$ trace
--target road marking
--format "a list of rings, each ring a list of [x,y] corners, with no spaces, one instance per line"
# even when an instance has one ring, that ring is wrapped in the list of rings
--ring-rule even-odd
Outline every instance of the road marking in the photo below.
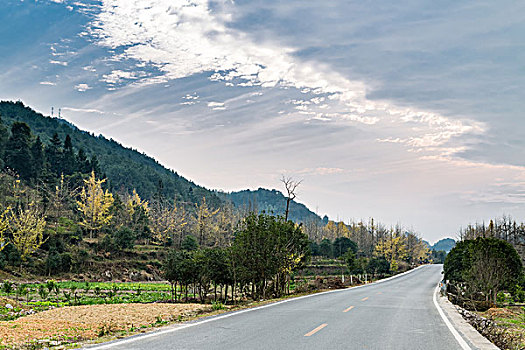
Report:
[[[304,335],[305,337],[309,337],[313,335],[328,325],[326,324],[321,324],[321,325],[309,332]]]
[[[346,312],[345,313],[353,309],[354,307],[355,306],[351,306],[349,307],[342,312]]]
[[[443,311],[439,305],[436,297],[439,289],[439,285],[438,285],[435,290],[433,297],[433,302],[441,317],[446,325],[460,345],[463,350],[472,350],[470,347],[461,336],[448,319]]]
[[[369,297],[364,297],[366,298],[361,299],[361,301],[365,301],[369,299]]]
[[[365,288],[399,278],[428,266],[426,265],[421,265],[421,266],[393,276],[367,284],[349,288],[333,290],[324,292],[297,297],[252,308],[232,312],[217,316],[208,317],[198,321],[176,326],[168,326],[164,329],[144,334],[138,334],[122,340],[117,340],[97,345],[84,347],[85,349],[96,350],[108,349],[117,346],[119,346],[169,333],[211,322],[231,317],[245,313],[276,306],[281,304],[326,294],[346,292],[357,289]]]

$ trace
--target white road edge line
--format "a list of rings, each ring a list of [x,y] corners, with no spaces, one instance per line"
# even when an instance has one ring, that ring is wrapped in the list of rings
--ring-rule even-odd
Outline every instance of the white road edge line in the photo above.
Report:
[[[392,276],[378,281],[363,285],[354,287],[329,291],[297,297],[256,307],[229,313],[221,316],[211,317],[203,320],[174,327],[159,331],[154,331],[148,334],[131,336],[129,339],[113,341],[99,346],[91,346],[83,347],[83,349],[96,350],[108,349],[117,346],[157,336],[168,333],[218,320],[249,312],[266,308],[293,301],[316,296],[331,293],[349,291],[385,282],[405,275],[413,272],[427,265],[422,265],[418,267],[397,275]]]
[[[441,317],[448,328],[463,350],[472,350],[471,348],[466,342],[463,338],[458,332],[449,320],[442,309],[439,305],[437,301],[437,296],[439,289],[439,284],[435,289],[433,297],[433,302]]]

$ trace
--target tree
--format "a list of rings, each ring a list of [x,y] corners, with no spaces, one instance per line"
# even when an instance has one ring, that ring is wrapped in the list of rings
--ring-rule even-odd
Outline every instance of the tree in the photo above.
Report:
[[[274,294],[281,295],[289,279],[289,274],[304,264],[309,259],[309,243],[306,235],[302,232],[301,228],[290,221],[264,214],[257,215],[253,213],[245,218],[239,230],[236,234],[232,247],[232,253],[236,268],[236,279],[243,284],[250,284],[252,288],[252,295],[254,299],[267,297],[269,282],[273,280]]]
[[[31,131],[29,127],[26,123],[18,122],[14,122],[11,127],[11,135],[8,140],[6,145],[5,158],[6,166],[16,171],[22,179],[30,179],[32,172],[32,161],[30,149],[31,147]]]
[[[198,249],[199,247],[199,245],[196,238],[192,235],[187,235],[182,242],[181,247],[182,250],[189,251],[193,251]]]
[[[159,243],[168,244],[169,242],[174,243],[180,248],[182,243],[183,228],[188,224],[184,207],[177,207],[175,202],[171,207],[168,203],[157,201],[155,201],[149,213],[149,220],[154,240]]]
[[[49,167],[49,169],[54,176],[55,177],[61,175],[62,171],[61,172],[62,166],[62,143],[57,133],[55,132],[50,140],[50,141],[45,150],[46,157]]]
[[[0,252],[7,246],[8,242],[7,238],[3,235],[8,231],[9,227],[9,222],[7,216],[10,210],[11,209],[6,209],[1,213],[0,218]]]
[[[182,279],[183,281],[182,269],[183,261],[188,258],[188,253],[184,251],[180,251],[172,250],[168,254],[163,266],[163,276],[166,280],[170,282],[171,288],[171,297],[172,301],[177,299],[176,291],[177,283],[181,284],[182,289]]]
[[[346,251],[342,256],[348,268],[351,272],[355,269],[356,265],[356,260],[355,253],[350,249]]]
[[[343,255],[349,250],[350,250],[355,254],[357,251],[357,244],[348,238],[346,237],[339,237],[334,240],[333,245],[333,254],[335,258],[337,258]]]
[[[76,169],[76,158],[74,152],[71,138],[69,134],[67,134],[65,139],[63,147],[62,160],[62,172],[67,175],[70,175],[74,173]]]
[[[403,236],[396,232],[396,234],[392,233],[387,237],[379,241],[376,245],[374,252],[374,257],[384,257],[390,264],[390,268],[394,273],[397,272],[398,264],[399,261],[405,259],[407,254],[406,245],[403,239]]]
[[[326,238],[322,240],[319,246],[319,252],[321,256],[328,257],[330,258],[333,257],[333,247],[332,242],[328,239]]]
[[[0,116],[0,168],[3,168],[4,166],[3,162],[5,149],[8,138],[9,137],[7,128],[5,126],[2,121]]]
[[[43,235],[45,224],[45,218],[39,213],[38,209],[34,203],[30,203],[26,209],[18,209],[11,217],[11,223],[10,227],[12,238],[12,243],[17,249],[21,257],[22,261],[26,261],[28,256],[37,250],[45,241]]]
[[[445,259],[443,270],[444,270],[444,279],[452,283],[457,283],[464,282],[466,277],[466,272],[470,270],[471,264],[472,262],[470,258],[470,247],[473,241],[471,240],[464,240],[457,243],[455,247],[449,252]]]
[[[143,231],[144,227],[148,225],[149,218],[148,214],[149,210],[148,202],[141,199],[135,189],[133,189],[131,196],[129,196],[126,202],[127,225],[130,229],[136,233]]]
[[[88,180],[84,180],[85,184],[80,195],[80,199],[77,203],[78,208],[82,215],[82,221],[80,224],[86,228],[90,233],[90,237],[93,238],[93,233],[109,223],[112,217],[110,213],[110,208],[114,200],[112,195],[108,190],[104,191],[102,188],[102,184],[106,181],[105,179],[99,180],[96,179],[94,170]]]
[[[453,283],[465,283],[467,290],[470,294],[481,293],[485,296],[487,301],[491,301],[495,303],[498,292],[502,290],[510,290],[514,288],[523,270],[521,259],[512,245],[500,239],[490,237],[486,238],[480,237],[474,240],[467,240],[459,242],[446,257],[444,268],[445,278]]]
[[[207,236],[213,235],[213,233],[217,228],[214,222],[214,218],[219,211],[219,209],[213,210],[208,207],[204,196],[200,205],[196,204],[196,220],[194,230],[198,238],[199,245],[202,246],[206,243],[205,240]]]
[[[31,154],[32,162],[31,177],[36,180],[42,177],[45,167],[45,158],[44,154],[43,145],[39,137],[38,136],[31,147]]]
[[[294,179],[290,177],[286,177],[283,175],[280,181],[284,184],[287,194],[286,200],[287,198],[285,213],[285,221],[287,221],[289,216],[289,214],[290,202],[294,200],[295,199],[297,194],[296,193],[297,187],[301,184],[302,180],[298,181],[292,180]]]

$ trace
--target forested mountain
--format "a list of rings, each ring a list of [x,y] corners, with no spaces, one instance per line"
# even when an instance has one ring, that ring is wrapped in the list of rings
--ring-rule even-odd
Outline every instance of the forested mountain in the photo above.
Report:
[[[275,189],[271,190],[260,188],[257,190],[246,190],[222,194],[220,196],[226,200],[231,200],[236,207],[240,208],[255,209],[261,212],[263,211],[271,214],[284,216],[286,205],[286,197],[279,191]],[[300,222],[305,223],[309,221],[314,221],[321,222],[323,219],[309,209],[303,204],[293,201],[290,204],[290,210],[289,219],[295,222]],[[329,221],[327,217],[325,221]]]
[[[444,238],[435,243],[432,247],[433,250],[440,251],[444,251],[448,253],[456,245],[456,241],[454,239],[450,238]]]
[[[61,147],[69,134],[73,153],[80,153],[88,159],[92,159],[96,169],[98,163],[101,174],[108,179],[108,185],[110,189],[115,190],[123,189],[128,192],[135,188],[142,198],[151,198],[156,194],[161,194],[169,200],[175,199],[180,202],[193,203],[199,202],[206,196],[207,203],[214,207],[219,205],[221,201],[214,192],[202,187],[179,175],[174,171],[165,168],[154,159],[133,149],[127,148],[112,139],[108,139],[101,135],[97,136],[91,133],[79,129],[65,120],[43,116],[20,102],[1,101],[0,106],[0,118],[8,130],[14,122],[22,122],[28,125],[34,139],[38,138],[44,146],[53,144],[57,147]]]

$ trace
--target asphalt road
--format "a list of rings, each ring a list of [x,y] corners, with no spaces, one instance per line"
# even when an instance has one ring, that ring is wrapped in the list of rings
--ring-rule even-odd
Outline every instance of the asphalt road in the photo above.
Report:
[[[445,324],[433,303],[433,293],[441,277],[441,264],[423,267],[409,273],[381,283],[302,298],[246,312],[229,314],[225,317],[213,318],[198,322],[190,327],[169,328],[158,333],[105,344],[103,348],[118,349],[142,349],[146,350],[161,349],[264,349],[402,349],[449,350],[462,349]]]

